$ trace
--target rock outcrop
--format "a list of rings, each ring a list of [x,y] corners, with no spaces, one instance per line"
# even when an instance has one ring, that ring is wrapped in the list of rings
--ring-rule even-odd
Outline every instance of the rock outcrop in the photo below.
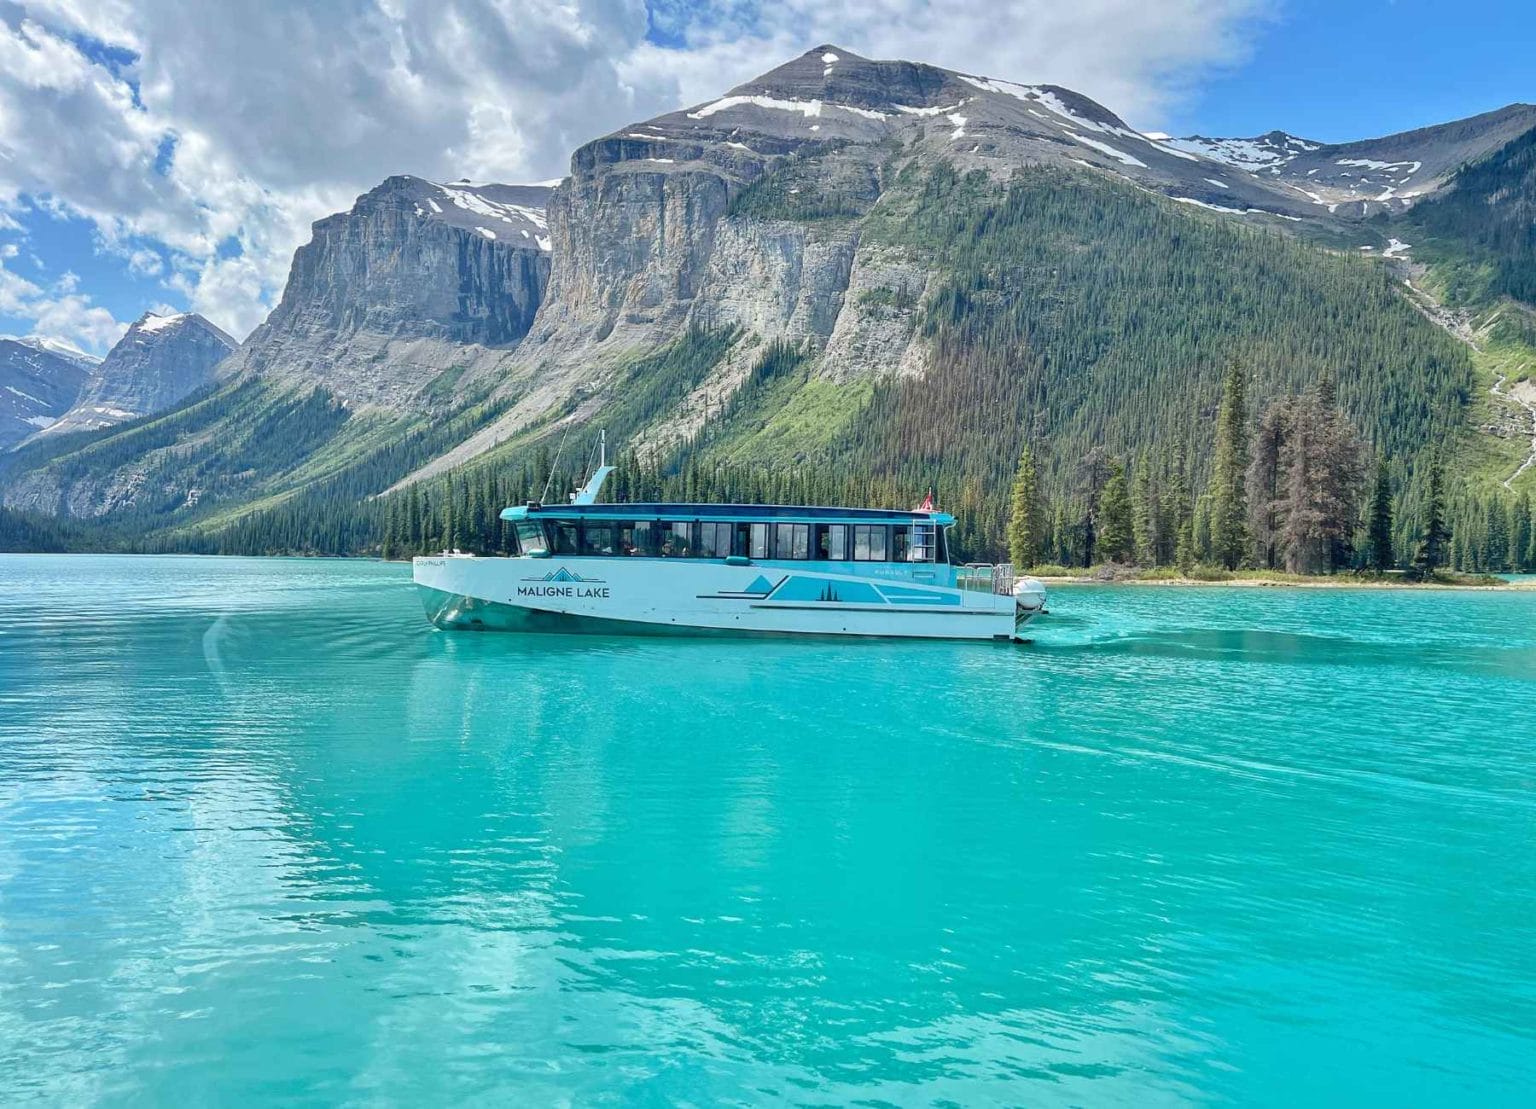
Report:
[[[203,317],[192,313],[163,315],[148,312],[134,324],[94,370],[74,406],[55,423],[38,434],[47,436],[76,431],[96,430],[164,410],[213,380],[215,367],[237,348],[235,340]]]
[[[90,376],[95,360],[68,348],[57,348],[42,340],[0,338],[0,451],[9,450],[32,435],[55,424],[75,403]]]
[[[249,372],[322,385],[350,405],[407,410],[424,386],[448,370],[493,366],[525,335],[540,305],[549,273],[549,241],[543,209],[550,190],[544,186],[441,184],[397,175],[359,198],[352,210],[315,222],[312,240],[296,252],[280,305],[220,370],[222,378]]]

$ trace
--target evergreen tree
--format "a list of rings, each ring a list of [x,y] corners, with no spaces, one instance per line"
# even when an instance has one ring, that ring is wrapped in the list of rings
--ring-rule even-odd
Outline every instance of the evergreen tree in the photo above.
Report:
[[[1194,533],[1194,520],[1192,516],[1185,519],[1178,529],[1174,560],[1181,574],[1187,576],[1192,572],[1197,560],[1197,551]]]
[[[1021,452],[1011,491],[1011,510],[1008,527],[1009,554],[1014,566],[1021,569],[1035,564],[1041,547],[1041,515],[1034,464],[1030,449],[1027,443]]]
[[[1245,482],[1248,501],[1251,534],[1256,555],[1255,560],[1261,568],[1272,569],[1278,565],[1281,542],[1281,513],[1283,461],[1291,412],[1290,398],[1283,398],[1270,404],[1260,420],[1254,439],[1253,455],[1248,468]]]
[[[1281,532],[1287,570],[1300,573],[1331,572],[1344,558],[1355,523],[1360,486],[1363,482],[1363,444],[1343,414],[1322,404],[1320,391],[1315,390],[1292,402],[1285,451],[1285,498],[1281,505],[1283,522]]]
[[[1438,458],[1432,460],[1429,473],[1428,490],[1425,506],[1425,523],[1413,561],[1414,576],[1424,579],[1430,578],[1444,562],[1449,538],[1445,522],[1445,504],[1442,467]]]
[[[1522,493],[1519,499],[1511,503],[1510,510],[1509,537],[1509,564],[1512,570],[1528,570],[1530,563],[1529,555],[1532,538],[1531,502],[1528,494]]]
[[[1380,573],[1395,567],[1393,547],[1393,511],[1390,478],[1385,460],[1380,460],[1378,465],[1368,513],[1367,541],[1369,549],[1369,566]]]
[[[1188,461],[1184,442],[1181,438],[1176,447],[1161,506],[1161,514],[1164,521],[1158,560],[1159,564],[1170,563],[1184,567],[1188,555],[1188,565],[1192,566],[1194,553],[1191,524],[1192,510],[1187,473]]]
[[[1153,486],[1150,463],[1145,452],[1138,459],[1131,486],[1134,561],[1139,565],[1151,567],[1158,564],[1158,552],[1160,524],[1158,499]]]
[[[1227,569],[1235,569],[1242,563],[1247,552],[1248,538],[1246,512],[1245,481],[1248,459],[1244,378],[1242,368],[1235,361],[1229,365],[1223,381],[1222,398],[1218,412],[1212,474],[1209,488],[1211,548],[1213,557]]]
[[[1102,560],[1110,562],[1127,562],[1133,557],[1134,539],[1132,508],[1124,467],[1118,461],[1110,460],[1109,472],[1099,498],[1097,549]]]
[[[1211,521],[1211,496],[1207,493],[1199,496],[1193,504],[1189,541],[1191,558],[1196,562],[1210,562],[1213,557]]]

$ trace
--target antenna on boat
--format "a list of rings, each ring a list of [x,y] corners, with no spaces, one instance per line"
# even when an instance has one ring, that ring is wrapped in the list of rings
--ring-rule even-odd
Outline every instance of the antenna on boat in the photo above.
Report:
[[[549,492],[565,443],[572,425],[568,424],[558,445],[556,454],[552,462],[547,476],[546,483],[540,498],[540,503],[548,503]]]
[[[571,496],[571,504],[582,505],[595,503],[599,492],[605,480],[614,468],[606,464],[606,429],[600,431],[592,453],[597,456],[598,465],[582,489]]]

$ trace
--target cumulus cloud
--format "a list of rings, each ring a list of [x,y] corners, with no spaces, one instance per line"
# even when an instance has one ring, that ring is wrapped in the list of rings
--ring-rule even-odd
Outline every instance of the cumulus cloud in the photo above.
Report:
[[[657,0],[653,19],[675,48],[643,44],[626,61],[626,72],[638,77],[659,69],[675,71],[681,98],[692,104],[763,71],[765,59],[786,60],[819,43],[833,43],[870,58],[917,60],[968,73],[1033,83],[1061,85],[1092,97],[1134,123],[1151,129],[1210,72],[1245,61],[1255,34],[1274,13],[1274,0],[1023,0],[1000,4],[967,0],[860,0],[833,5],[820,0],[733,0],[701,6],[682,0]]]
[[[110,311],[94,303],[89,295],[78,290],[78,276],[68,271],[47,289],[6,268],[5,261],[15,255],[15,249],[0,249],[0,315],[24,318],[33,321],[33,334],[64,339],[86,350],[102,352],[111,347],[126,330],[126,325],[115,319]]]
[[[209,7],[190,17],[184,0],[0,0],[0,213],[25,197],[34,207],[91,219],[103,246],[139,274],[155,273],[226,330],[242,336],[262,319],[280,293],[294,248],[308,238],[310,222],[340,209],[390,173],[522,182],[560,176],[575,145],[625,123],[708,98],[825,40],[872,57],[906,57],[984,74],[1072,86],[1149,127],[1204,71],[1237,61],[1268,0],[1025,0],[1001,6],[968,0],[867,0],[836,5],[819,0],[723,0],[714,4],[645,0],[285,0]]]

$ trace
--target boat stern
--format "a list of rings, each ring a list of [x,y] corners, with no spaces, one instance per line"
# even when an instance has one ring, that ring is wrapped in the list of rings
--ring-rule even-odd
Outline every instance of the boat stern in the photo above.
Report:
[[[1012,591],[1015,607],[1015,631],[1019,631],[1036,617],[1046,612],[1046,589],[1043,583],[1032,577],[1021,577],[1014,581]]]

